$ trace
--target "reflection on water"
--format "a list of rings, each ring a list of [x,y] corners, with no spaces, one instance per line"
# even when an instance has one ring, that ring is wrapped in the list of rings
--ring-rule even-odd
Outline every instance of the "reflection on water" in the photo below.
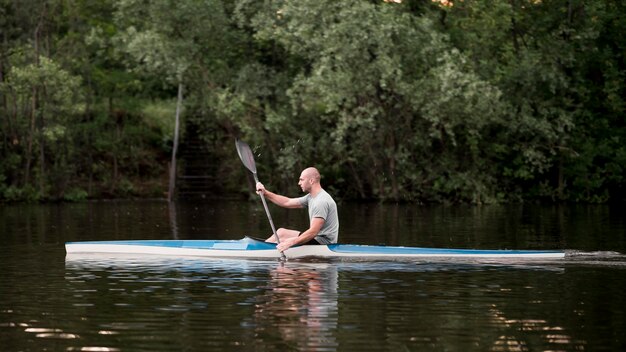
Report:
[[[334,350],[337,346],[335,334],[337,329],[338,309],[337,284],[338,266],[331,263],[291,262],[240,260],[184,259],[153,257],[135,258],[131,256],[112,256],[103,255],[81,258],[74,257],[66,262],[66,280],[73,286],[74,298],[79,300],[72,306],[83,308],[94,308],[98,303],[84,303],[92,296],[102,295],[99,281],[107,280],[107,293],[119,296],[136,295],[159,296],[167,286],[179,295],[183,294],[184,299],[167,305],[156,305],[154,301],[149,305],[151,310],[189,314],[196,310],[218,310],[234,306],[253,307],[253,313],[243,316],[238,324],[245,329],[244,336],[250,336],[251,340],[242,344],[263,346],[269,343],[278,348],[282,347],[301,350]],[[199,297],[191,293],[190,285],[201,285],[209,291],[221,291],[220,299],[198,301]],[[106,324],[111,330],[109,334],[116,335],[141,326],[134,327],[119,322]],[[127,307],[142,308],[125,300],[112,303],[117,307]],[[132,290],[123,287],[131,283],[135,286]],[[232,300],[238,294],[243,296],[241,300]],[[233,317],[220,316],[225,320]],[[134,313],[141,316],[149,313]]]
[[[131,322],[115,321],[102,324],[103,331],[119,340],[154,325],[155,314],[182,314],[188,329],[205,331],[206,327],[214,324],[215,314],[231,314],[219,317],[220,326],[236,326],[240,334],[236,341],[221,341],[225,336],[213,336],[211,341],[219,346],[237,346],[258,349],[283,349],[309,351],[338,350],[347,335],[351,336],[348,350],[377,350],[386,346],[403,346],[409,349],[437,346],[442,349],[474,349],[496,351],[533,350],[538,346],[560,347],[567,350],[584,348],[585,341],[572,336],[566,327],[551,323],[551,313],[541,308],[545,303],[541,292],[534,293],[540,280],[527,280],[534,272],[552,277],[566,273],[566,269],[557,265],[490,264],[403,262],[352,262],[264,261],[223,259],[114,256],[104,255],[66,261],[66,279],[75,295],[73,306],[89,310],[102,304],[102,289],[115,297],[112,306],[133,310],[137,318]],[[193,333],[194,345],[203,343],[199,333]],[[460,327],[470,328],[466,333],[457,334]],[[515,282],[520,280],[526,284],[521,290]],[[234,306],[243,311],[232,315]],[[117,344],[105,345],[109,348],[119,348]],[[527,304],[540,309],[528,309]]]
[[[614,251],[626,253],[626,218],[620,206],[540,206],[536,205],[432,207],[415,206],[408,204],[383,205],[377,204],[341,204],[340,220],[342,225],[340,239],[343,243],[376,244],[428,247],[501,249],[564,249],[586,251]],[[262,236],[270,232],[264,210],[256,203],[241,202],[169,203],[145,202],[99,202],[74,204],[20,205],[0,208],[0,229],[2,244],[21,243],[60,243],[65,241],[133,239],[239,239],[246,235]],[[272,215],[278,227],[301,228],[309,225],[306,213],[272,208]]]
[[[545,346],[551,346],[551,350],[559,351],[562,350],[585,350],[586,342],[583,340],[576,339],[569,335],[566,328],[559,326],[550,325],[549,322],[543,319],[507,319],[503,312],[495,307],[489,311],[493,317],[494,323],[502,326],[507,330],[513,332],[505,335],[498,336],[489,350],[492,351],[530,351],[533,344],[529,343],[529,335],[536,336],[541,340],[541,344]]]
[[[269,279],[265,292],[255,298],[255,310],[252,322],[247,323],[254,327],[255,337],[261,345],[265,339],[274,335],[287,347],[299,350],[332,350],[338,346],[335,335],[338,317],[337,296],[337,267],[331,264],[309,264],[293,265],[289,263],[281,263],[271,270]]]

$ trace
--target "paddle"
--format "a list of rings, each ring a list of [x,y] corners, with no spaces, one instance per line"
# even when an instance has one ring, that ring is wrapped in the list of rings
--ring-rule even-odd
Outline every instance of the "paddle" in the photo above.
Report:
[[[255,184],[259,182],[257,174],[256,166],[253,154],[248,144],[236,138],[236,146],[238,154],[241,160],[244,165],[254,176]],[[260,192],[260,196],[273,233],[276,239],[277,243],[280,243],[280,240],[278,236],[270,213],[264,195]],[[281,253],[281,257],[284,259],[286,254]]]

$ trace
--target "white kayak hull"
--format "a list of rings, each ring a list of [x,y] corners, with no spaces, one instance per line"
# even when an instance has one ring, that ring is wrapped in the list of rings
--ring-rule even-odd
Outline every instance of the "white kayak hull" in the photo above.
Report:
[[[253,258],[262,259],[281,258],[280,254],[276,249],[276,245],[247,237],[241,240],[153,240],[69,242],[65,244],[67,256],[85,255],[92,253],[180,256],[212,257],[219,258]],[[332,244],[330,245],[306,245],[294,247],[285,251],[285,256],[289,259],[302,258],[342,258],[365,259],[438,258],[456,258],[517,259],[521,258],[530,259],[564,258],[564,251],[554,250],[486,250],[431,248],[386,246]]]

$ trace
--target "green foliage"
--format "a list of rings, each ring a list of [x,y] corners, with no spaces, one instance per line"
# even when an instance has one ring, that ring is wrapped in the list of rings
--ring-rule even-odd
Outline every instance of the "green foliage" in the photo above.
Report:
[[[82,201],[87,199],[88,195],[87,191],[83,189],[79,188],[74,188],[69,190],[64,194],[63,199],[67,201],[74,202]]]
[[[0,198],[12,201],[57,199],[75,201],[90,198],[157,194],[168,165],[178,83],[184,84],[186,137],[196,136],[205,143],[221,193],[240,193],[246,185],[232,145],[234,137],[241,137],[253,147],[260,174],[275,190],[292,195],[297,174],[306,166],[317,165],[324,176],[324,185],[341,198],[397,201],[482,203],[533,200],[602,202],[626,199],[624,188],[626,162],[625,89],[624,40],[625,4],[613,1],[452,1],[449,7],[430,1],[391,2],[362,0],[240,1],[162,1],[124,0],[80,1],[0,2],[0,20],[4,35],[0,52]]]
[[[467,172],[478,177],[487,171],[482,163],[472,164],[458,161],[477,159],[480,153],[481,134],[503,123],[503,109],[498,89],[473,74],[463,55],[450,45],[445,35],[438,34],[429,19],[415,17],[394,6],[357,1],[329,2],[302,1],[298,2],[274,2],[271,7],[255,14],[249,21],[257,31],[256,38],[262,41],[277,41],[292,55],[306,62],[294,75],[286,91],[290,110],[274,108],[253,115],[256,121],[237,121],[253,141],[260,127],[272,134],[281,136],[282,146],[275,160],[284,174],[294,174],[305,164],[320,164],[331,170],[343,170],[338,176],[348,183],[340,186],[354,192],[353,197],[405,200],[454,198],[460,200],[480,199],[489,195],[480,193],[488,186],[459,183],[444,191],[432,186],[441,179],[440,172]],[[307,131],[309,135],[298,132]]]
[[[25,187],[9,186],[5,188],[2,197],[5,200],[11,202],[20,201],[31,202],[35,202],[41,200],[41,196],[34,187],[29,185]]]
[[[176,107],[175,101],[167,101],[163,100],[163,101],[146,102],[142,109],[142,114],[146,117],[145,122],[148,126],[157,128],[161,133],[166,134],[170,132],[174,129],[174,122],[172,118],[174,115]]]

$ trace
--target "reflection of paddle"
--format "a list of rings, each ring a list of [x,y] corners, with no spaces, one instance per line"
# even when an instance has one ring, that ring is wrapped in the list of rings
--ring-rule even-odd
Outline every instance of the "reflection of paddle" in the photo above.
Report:
[[[236,138],[236,146],[238,154],[241,160],[244,165],[254,176],[255,184],[259,182],[254,157],[248,144]],[[263,193],[259,193],[274,236],[278,244],[280,240],[278,236],[270,213]],[[280,253],[283,260],[285,257],[284,253]]]

